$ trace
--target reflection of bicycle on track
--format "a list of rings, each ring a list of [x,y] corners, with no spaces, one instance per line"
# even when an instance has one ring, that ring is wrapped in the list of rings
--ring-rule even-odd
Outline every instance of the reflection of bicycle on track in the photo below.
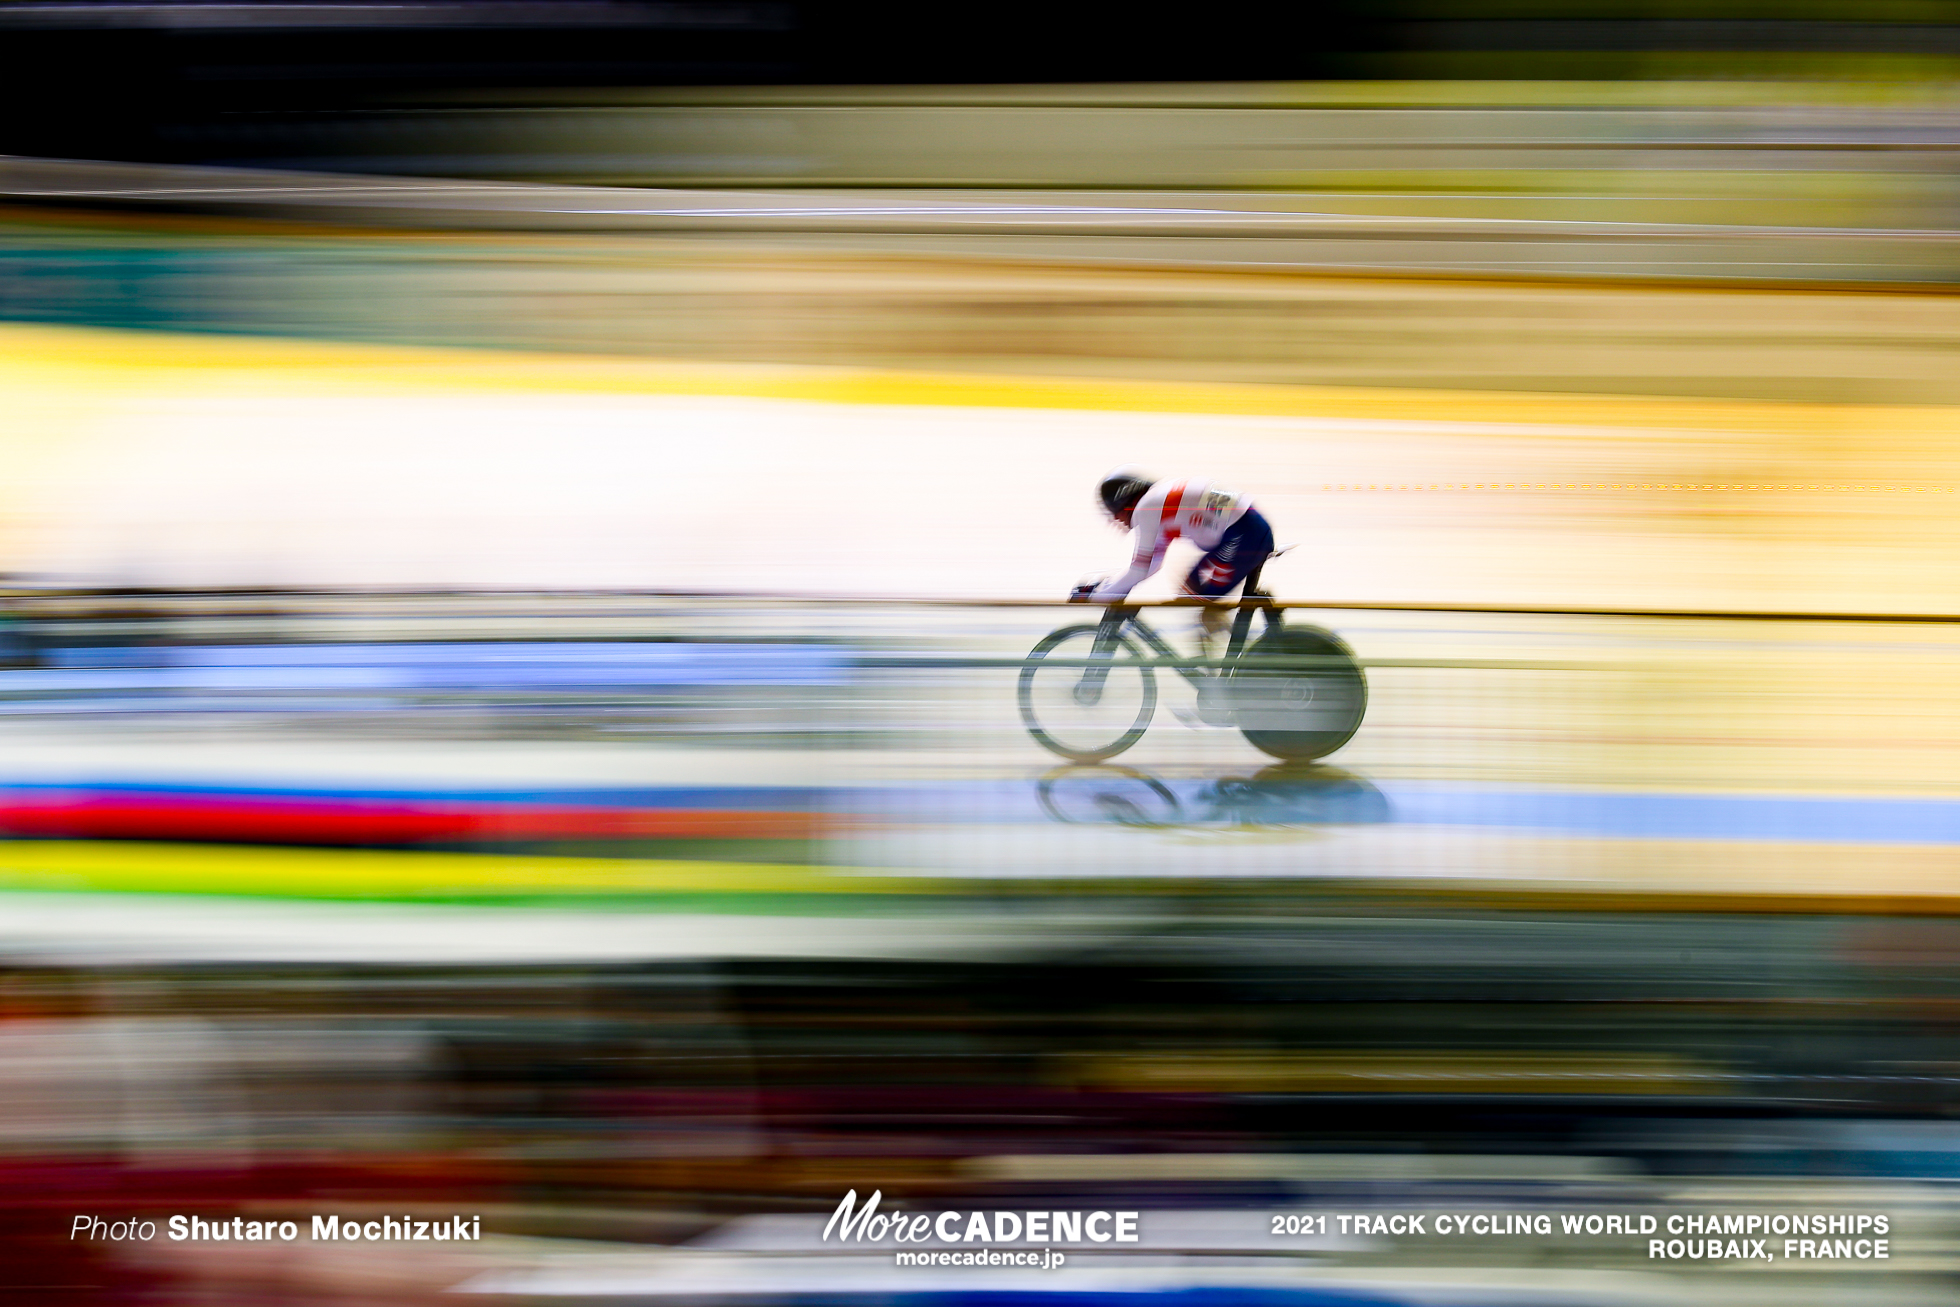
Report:
[[[1312,760],[1333,752],[1352,738],[1365,713],[1367,694],[1363,673],[1350,649],[1336,635],[1312,626],[1285,626],[1283,612],[1258,585],[1263,563],[1250,569],[1222,657],[1183,658],[1145,622],[1137,606],[1109,605],[1099,623],[1060,627],[1037,644],[1021,666],[1018,693],[1021,716],[1030,734],[1049,751],[1078,762],[1099,762],[1132,747],[1147,730],[1157,703],[1156,672],[1172,670],[1196,688],[1198,716],[1208,725],[1237,727],[1254,746],[1282,760]],[[1249,640],[1255,612],[1265,621],[1259,640]]]
[[[1056,821],[1075,825],[1110,824],[1142,830],[1197,826],[1253,828],[1378,824],[1392,820],[1392,809],[1385,795],[1366,779],[1339,768],[1308,763],[1278,763],[1249,776],[1229,776],[1202,783],[1180,800],[1177,790],[1158,777],[1133,768],[1107,765],[1062,766],[1037,781],[1037,796],[1044,811]]]

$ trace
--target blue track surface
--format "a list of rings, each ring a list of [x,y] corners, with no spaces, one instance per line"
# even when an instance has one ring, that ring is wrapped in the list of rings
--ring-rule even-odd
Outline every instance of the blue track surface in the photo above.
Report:
[[[1861,797],[1772,797],[1728,794],[1586,791],[1407,781],[1373,783],[1345,773],[1323,784],[1300,779],[1144,780],[1136,776],[1077,775],[1053,783],[1073,788],[1077,823],[1106,821],[1118,825],[1385,825],[1468,828],[1623,839],[1675,839],[1940,846],[1960,845],[1960,801]],[[322,801],[421,801],[492,806],[552,804],[715,810],[831,811],[914,825],[1046,824],[1057,820],[1033,781],[948,782],[913,786],[475,787],[437,788],[158,784],[131,778],[43,777],[11,782],[0,777],[0,796],[55,792],[168,797],[277,797]],[[1102,796],[1130,802],[1113,814]]]

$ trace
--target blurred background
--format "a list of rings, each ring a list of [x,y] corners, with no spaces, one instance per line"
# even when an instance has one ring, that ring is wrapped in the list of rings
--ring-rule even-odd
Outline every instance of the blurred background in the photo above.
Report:
[[[184,1304],[623,1300],[1257,1305],[1952,1302],[1960,1272],[1960,296],[1960,4],[1539,0],[1205,7],[735,0],[203,3],[0,1],[0,1266],[23,1301]],[[1121,462],[1248,490],[1291,545],[1266,584],[1356,650],[1372,697],[1354,741],[1318,764],[1280,764],[1199,719],[1175,682],[1140,745],[1103,765],[1063,765],[1022,728],[1015,671],[1078,576],[1124,559],[1091,490]],[[1638,1238],[1272,1236],[1272,1213],[1888,1214],[1887,1262],[1650,1262]],[[908,1208],[1141,1208],[1143,1244],[1051,1272],[911,1271],[815,1238],[846,1189]],[[203,1244],[70,1238],[75,1215],[163,1220],[481,1215],[481,1243]],[[1188,649],[1189,613],[1150,618]]]

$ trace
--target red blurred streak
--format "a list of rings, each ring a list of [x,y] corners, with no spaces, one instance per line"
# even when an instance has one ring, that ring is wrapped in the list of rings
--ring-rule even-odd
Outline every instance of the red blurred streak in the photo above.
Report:
[[[803,812],[543,806],[476,808],[259,798],[166,799],[91,797],[0,802],[0,831],[16,837],[212,841],[289,844],[380,845],[620,838],[667,839],[759,838],[772,839],[818,838],[827,832],[826,814]]]

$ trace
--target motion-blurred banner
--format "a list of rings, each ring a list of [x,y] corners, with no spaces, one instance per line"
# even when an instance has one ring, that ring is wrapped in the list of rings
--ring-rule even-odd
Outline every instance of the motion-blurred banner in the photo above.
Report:
[[[0,1286],[21,1301],[100,1305],[639,1301],[727,1307],[1670,1307],[1687,1303],[1944,1307],[1960,1274],[1960,5],[1407,1],[1310,7],[908,6],[859,0],[0,1]]]

